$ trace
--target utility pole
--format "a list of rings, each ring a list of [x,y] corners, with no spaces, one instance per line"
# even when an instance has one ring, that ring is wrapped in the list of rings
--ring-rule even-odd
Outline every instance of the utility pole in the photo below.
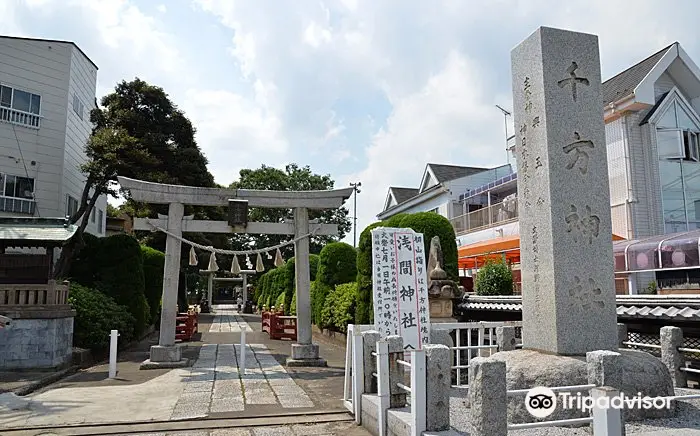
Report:
[[[357,195],[362,191],[358,188],[361,186],[361,182],[357,182],[355,183],[350,183],[350,185],[354,191],[354,197],[353,195],[354,200],[353,223],[353,242],[354,240],[353,246],[357,248]]]
[[[506,148],[507,158],[507,162],[510,163],[510,154],[508,151],[508,138],[509,140],[508,131],[508,117],[513,115],[509,111],[505,109],[498,105],[494,105],[503,113],[504,117],[505,137]]]

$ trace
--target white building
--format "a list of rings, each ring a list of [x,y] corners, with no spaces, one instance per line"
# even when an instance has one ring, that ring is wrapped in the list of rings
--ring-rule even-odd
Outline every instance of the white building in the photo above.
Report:
[[[467,205],[464,201],[464,193],[471,189],[494,182],[513,173],[511,166],[507,165],[491,168],[472,167],[427,163],[418,188],[389,187],[383,211],[376,216],[381,221],[400,213],[435,212],[451,220],[470,212]],[[497,199],[484,196],[484,206],[488,206],[492,200],[495,204]]]
[[[86,161],[84,146],[90,135],[92,126],[89,120],[89,111],[95,107],[97,67],[73,42],[0,36],[0,159],[0,216],[64,217],[77,210],[78,202],[83,190],[85,178],[79,166]],[[107,199],[103,196],[98,200],[86,231],[104,237]]]

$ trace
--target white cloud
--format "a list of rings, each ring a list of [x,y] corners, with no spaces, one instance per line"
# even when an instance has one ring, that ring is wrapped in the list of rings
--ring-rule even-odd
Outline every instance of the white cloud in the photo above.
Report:
[[[375,215],[382,210],[388,187],[393,186],[417,187],[427,162],[472,165],[498,165],[506,160],[503,144],[502,118],[495,109],[492,97],[482,92],[485,74],[474,61],[461,56],[458,52],[452,52],[440,72],[429,78],[423,88],[414,93],[393,102],[393,111],[385,127],[376,134],[366,151],[368,163],[363,171],[346,177],[348,181],[360,180],[365,188],[362,194],[362,207],[358,213],[358,227],[363,228],[375,220]]]
[[[258,167],[263,163],[284,158],[288,147],[286,140],[280,135],[280,121],[272,114],[241,96],[225,90],[211,90],[191,89],[186,92],[186,98],[181,106],[198,130],[196,137],[198,143],[209,160],[209,168],[218,183],[227,185],[238,178],[238,171],[242,168]]]
[[[157,10],[161,13],[165,13],[167,12],[167,8],[165,4],[160,4],[157,6]]]

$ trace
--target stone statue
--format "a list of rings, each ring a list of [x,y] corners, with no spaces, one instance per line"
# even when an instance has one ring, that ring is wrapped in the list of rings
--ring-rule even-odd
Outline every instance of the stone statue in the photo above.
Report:
[[[427,268],[429,281],[428,288],[429,297],[453,298],[457,298],[457,286],[455,282],[448,279],[447,273],[441,268],[444,263],[444,259],[439,238],[438,236],[434,236],[431,240],[429,253],[428,266]]]
[[[428,291],[431,322],[454,322],[452,306],[452,299],[459,297],[459,293],[457,284],[448,278],[446,271],[442,267],[444,264],[444,258],[439,237],[435,236],[431,239],[427,266],[428,278]]]

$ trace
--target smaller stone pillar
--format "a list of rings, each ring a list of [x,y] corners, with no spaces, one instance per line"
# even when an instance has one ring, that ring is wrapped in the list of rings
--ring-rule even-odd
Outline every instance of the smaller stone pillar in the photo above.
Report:
[[[515,327],[511,326],[501,326],[496,328],[496,343],[498,347],[498,351],[512,351],[516,349],[516,342]]]
[[[507,436],[507,407],[508,403],[506,381],[506,363],[502,361],[496,361],[489,358],[476,357],[470,361],[469,378],[469,399],[470,403],[469,414],[469,419],[474,431],[471,436]]]
[[[586,354],[588,381],[589,384],[594,384],[598,386],[606,386],[621,390],[623,386],[623,374],[622,357],[620,353],[606,350],[591,351]]]
[[[623,343],[628,341],[628,332],[627,325],[623,323],[617,323],[618,344],[618,348],[627,348],[625,344]]]
[[[364,393],[377,393],[377,380],[371,373],[378,373],[377,368],[377,358],[371,353],[376,353],[377,347],[376,345],[380,338],[380,332],[373,330],[361,332],[363,346],[364,374]]]
[[[431,328],[430,335],[430,343],[433,344],[445,345],[447,347],[451,349],[454,345],[454,341],[453,341],[449,330],[435,329]]]
[[[450,429],[450,418],[449,414],[451,370],[451,351],[447,346],[443,345],[424,345],[424,349],[426,354],[426,406],[427,412],[426,431],[441,431]]]
[[[618,408],[608,407],[597,407],[598,404],[603,402],[598,398],[607,397],[607,402],[610,403],[611,399],[618,396],[621,392],[616,389],[605,386],[592,389],[591,396],[594,402],[594,406],[592,412],[593,421],[591,426],[594,435],[624,436],[626,434],[622,410]]]
[[[687,388],[686,372],[679,370],[684,364],[683,354],[677,349],[683,345],[683,333],[681,328],[673,326],[665,326],[660,329],[661,355],[661,360],[668,369],[672,378],[674,387]]]
[[[207,282],[208,290],[208,294],[207,299],[210,312],[212,310],[213,298],[213,281],[215,272],[214,271],[210,271],[208,275],[208,284]]]
[[[390,403],[390,408],[401,408],[406,406],[406,401],[407,393],[402,389],[398,387],[397,383],[406,383],[405,376],[404,366],[395,361],[398,359],[404,360],[403,337],[396,335],[391,335],[386,337],[386,341],[388,342],[389,362]]]

